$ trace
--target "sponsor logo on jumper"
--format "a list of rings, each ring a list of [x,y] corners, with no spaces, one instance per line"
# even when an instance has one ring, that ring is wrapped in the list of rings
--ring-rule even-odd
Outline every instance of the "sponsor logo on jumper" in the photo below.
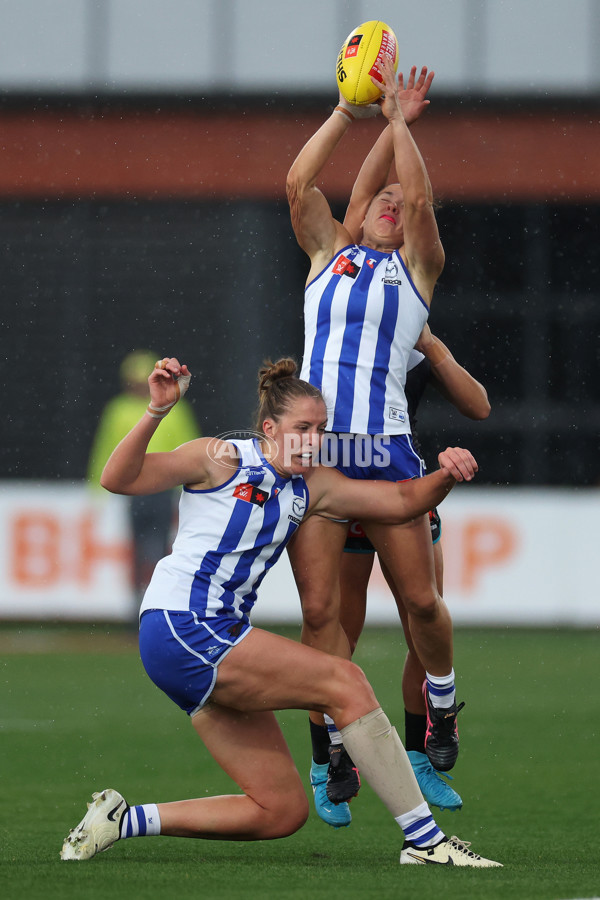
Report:
[[[384,283],[388,284],[397,285],[403,284],[401,280],[398,276],[399,270],[398,266],[394,260],[390,259],[387,264],[384,279]]]
[[[400,409],[392,407],[389,407],[388,416],[390,419],[402,422],[406,422],[406,415],[404,411]]]
[[[377,262],[377,260],[372,258],[370,258],[366,260],[367,265],[372,269],[374,268]]]
[[[257,477],[264,477],[264,471],[263,467],[255,467],[249,466],[244,468],[243,472],[244,476],[248,478]]]
[[[304,498],[299,497],[295,497],[292,503],[292,507],[294,514],[300,517],[304,515],[306,507],[306,503]]]
[[[232,495],[238,499],[246,501],[262,507],[269,497],[269,493],[249,483],[236,485]]]
[[[355,279],[360,270],[358,266],[344,255],[341,255],[333,268],[333,274],[342,275],[346,275]]]
[[[304,498],[300,497],[295,497],[292,502],[292,510],[293,514],[288,514],[288,519],[296,524],[301,524],[306,508],[306,503]]]

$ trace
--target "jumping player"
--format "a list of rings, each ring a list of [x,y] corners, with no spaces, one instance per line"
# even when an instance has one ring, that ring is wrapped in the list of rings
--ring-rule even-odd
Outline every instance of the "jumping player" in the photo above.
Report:
[[[408,128],[391,60],[385,59],[382,68],[385,95],[379,103],[388,125],[361,169],[344,224],[336,221],[316,182],[333,152],[362,110],[342,102],[301,151],[288,173],[287,187],[292,223],[298,241],[311,260],[305,295],[305,350],[301,375],[330,397],[327,428],[350,452],[337,467],[351,478],[377,478],[395,481],[423,476],[423,463],[413,446],[404,387],[409,355],[426,324],[434,288],[445,261],[434,213],[432,191],[425,164]],[[414,648],[426,674],[425,698],[428,719],[427,756],[436,771],[449,771],[458,757],[457,711],[453,663],[452,621],[436,585],[428,516],[424,516],[398,527],[372,523],[364,527],[404,604]],[[314,516],[290,546],[290,556],[303,607],[303,642],[326,652],[349,657],[349,645],[340,622],[339,568],[348,526]],[[341,753],[329,767],[327,796],[336,805],[355,795],[359,782],[352,760]],[[367,437],[375,444],[385,438],[391,461],[366,468],[351,454]],[[409,98],[412,120],[422,111],[433,73],[423,71]],[[393,160],[399,183],[388,184],[382,191],[372,186],[387,175]],[[311,713],[311,723],[320,731],[320,717]],[[323,776],[313,771],[313,784]],[[330,553],[317,552],[326,545]]]

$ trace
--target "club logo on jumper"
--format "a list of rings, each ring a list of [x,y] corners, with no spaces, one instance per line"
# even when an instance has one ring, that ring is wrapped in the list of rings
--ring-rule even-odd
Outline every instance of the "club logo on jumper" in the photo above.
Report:
[[[383,279],[385,284],[399,285],[403,283],[398,276],[399,271],[398,266],[394,260],[390,259],[387,264],[384,279]]]
[[[358,48],[363,36],[362,33],[358,35],[354,35],[348,42],[347,48],[344,57],[346,58],[355,57],[358,53]]]
[[[262,507],[269,497],[269,493],[249,483],[236,485],[232,495],[238,499],[246,501]]]
[[[400,409],[392,407],[389,407],[388,416],[390,419],[402,422],[406,422],[406,415],[404,411]]]
[[[288,514],[288,519],[299,525],[302,521],[302,519],[306,510],[306,503],[303,497],[295,497],[292,503],[292,510],[293,514]]]
[[[208,647],[206,652],[208,656],[214,656],[220,650],[220,646],[218,645],[215,645]]]
[[[343,254],[337,261],[333,269],[333,274],[342,275],[346,275],[354,279],[358,275],[360,268],[353,262],[345,256]]]

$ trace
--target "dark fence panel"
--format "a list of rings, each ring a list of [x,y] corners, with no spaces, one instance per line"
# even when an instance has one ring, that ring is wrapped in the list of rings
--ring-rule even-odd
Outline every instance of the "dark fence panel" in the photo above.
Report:
[[[186,360],[196,377],[190,397],[206,434],[250,426],[255,400],[256,371],[263,358],[290,354],[299,359],[302,351],[302,290],[307,271],[306,259],[295,244],[286,207],[274,202],[104,202],[0,203],[0,247],[4,287],[0,317],[5,375],[1,477],[82,479],[91,439],[102,406],[119,388],[118,367],[125,353],[141,346]],[[585,485],[597,483],[600,385],[598,366],[600,324],[597,239],[600,209],[551,205],[496,206],[448,204],[438,215],[448,261],[434,298],[430,323],[458,358],[487,386],[494,411],[485,423],[471,423],[455,413],[431,390],[419,413],[419,433],[431,466],[437,449],[458,442],[473,449],[481,464],[480,483]]]

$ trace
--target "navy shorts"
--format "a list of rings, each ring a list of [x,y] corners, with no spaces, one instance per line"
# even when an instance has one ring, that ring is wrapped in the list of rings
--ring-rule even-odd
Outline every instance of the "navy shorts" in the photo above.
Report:
[[[249,622],[224,617],[198,618],[194,611],[177,611],[159,610],[145,610],[140,621],[139,644],[141,659],[148,676],[174,702],[190,715],[202,708],[208,700],[216,683],[218,665],[225,657],[253,628]]]
[[[346,476],[355,479],[400,481],[423,476],[425,472],[425,464],[413,447],[411,434],[383,435],[370,435],[325,433],[319,459],[323,465],[335,467]]]

